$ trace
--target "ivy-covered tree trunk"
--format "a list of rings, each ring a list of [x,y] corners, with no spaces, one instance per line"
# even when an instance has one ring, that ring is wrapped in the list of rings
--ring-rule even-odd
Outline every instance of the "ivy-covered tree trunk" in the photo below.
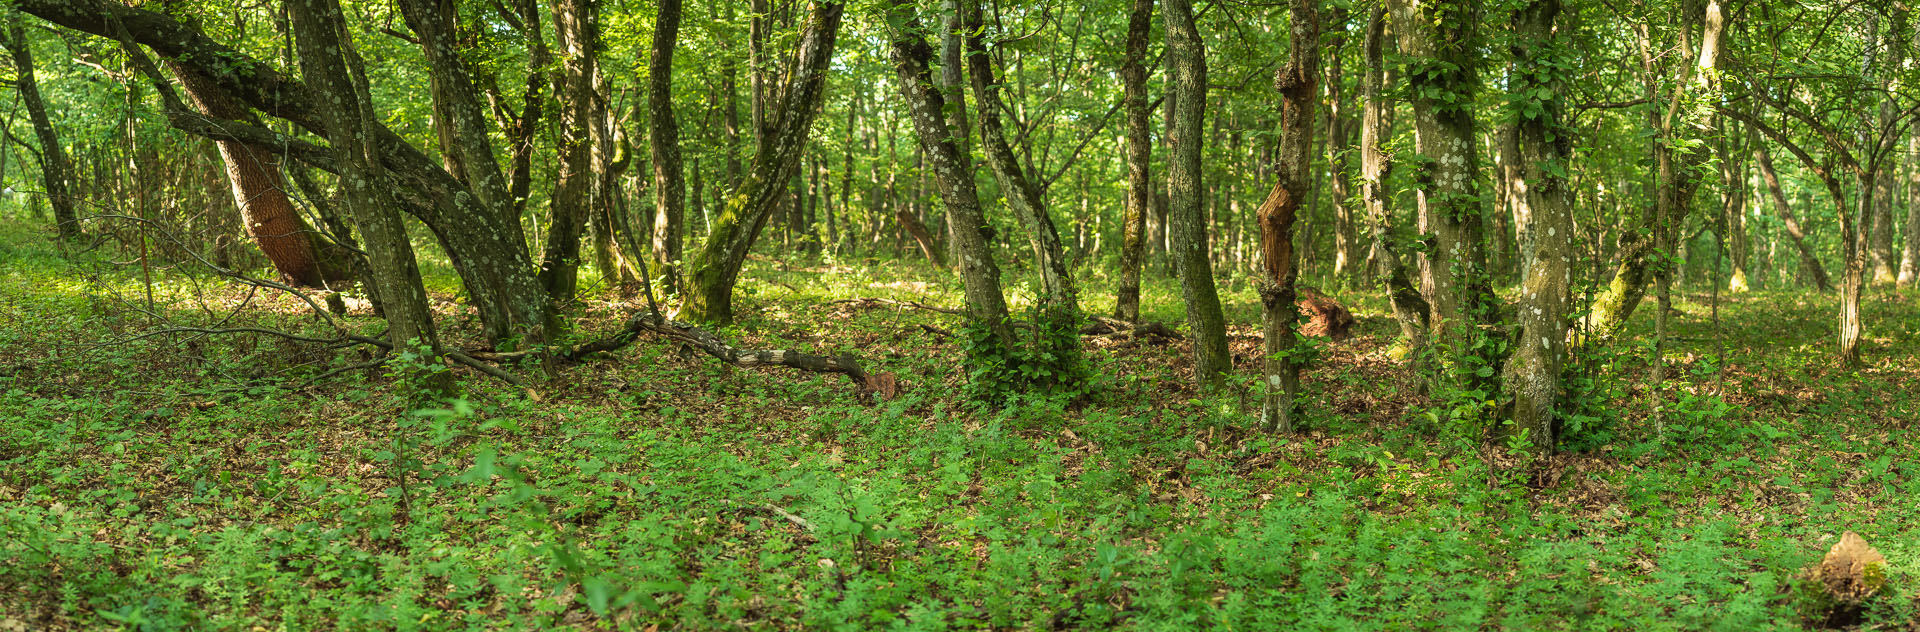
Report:
[[[1395,320],[1407,345],[1407,357],[1414,360],[1427,344],[1429,306],[1413,284],[1411,274],[1400,252],[1393,228],[1390,193],[1384,188],[1393,164],[1383,145],[1391,135],[1389,117],[1393,107],[1385,95],[1386,66],[1384,53],[1387,18],[1385,5],[1376,5],[1371,12],[1363,42],[1366,71],[1363,84],[1363,108],[1361,122],[1361,194],[1378,266],[1374,272],[1379,284],[1385,288]]]
[[[15,89],[26,108],[40,146],[42,183],[52,209],[58,235],[64,239],[78,239],[82,234],[70,192],[72,184],[72,169],[68,156],[48,115],[44,101],[38,87],[30,43],[25,37],[20,21],[15,19],[8,26],[8,37],[6,46],[11,54],[16,71]]]
[[[1515,60],[1510,93],[1515,116],[1516,170],[1511,197],[1515,221],[1527,238],[1518,243],[1521,277],[1517,315],[1519,331],[1503,373],[1504,390],[1511,399],[1512,432],[1523,433],[1537,452],[1549,455],[1555,449],[1554,412],[1563,391],[1561,373],[1568,356],[1567,342],[1572,304],[1572,197],[1567,176],[1572,150],[1571,134],[1562,121],[1566,78],[1563,37],[1555,25],[1562,11],[1561,0],[1534,0],[1515,13],[1512,52]]]
[[[1421,160],[1416,176],[1416,199],[1433,232],[1433,249],[1428,258],[1432,282],[1429,325],[1444,339],[1461,342],[1472,328],[1495,321],[1494,299],[1486,269],[1477,126],[1472,95],[1478,86],[1479,38],[1476,31],[1482,12],[1477,0],[1390,0],[1401,53],[1409,59],[1406,80],[1415,121],[1415,149]]]
[[[1269,431],[1289,433],[1294,430],[1294,400],[1298,392],[1300,368],[1296,331],[1299,313],[1295,304],[1297,271],[1293,240],[1294,225],[1303,200],[1310,196],[1310,176],[1320,69],[1318,0],[1293,0],[1290,13],[1290,51],[1288,63],[1275,75],[1275,87],[1281,98],[1281,136],[1274,187],[1256,212],[1264,270],[1258,285],[1263,311],[1264,392],[1261,425]]]
[[[421,346],[431,359],[440,346],[411,244],[392,195],[392,188],[376,147],[375,118],[364,70],[336,0],[288,0],[287,6],[304,77],[333,105],[318,112],[332,134],[333,151],[344,191],[343,199],[359,226],[389,328],[387,335],[395,353]]]
[[[950,109],[942,85],[932,75],[930,68],[934,53],[920,33],[925,29],[917,14],[913,0],[891,0],[886,8],[890,42],[890,57],[919,142],[931,166],[953,230],[953,251],[959,262],[969,320],[973,327],[983,328],[1002,350],[1013,348],[1014,340],[1000,283],[1000,274],[987,236],[988,226],[980,205],[972,173],[944,114]]]
[[[798,168],[812,125],[824,101],[826,78],[844,11],[843,2],[815,2],[807,24],[800,38],[788,85],[780,93],[785,97],[775,110],[767,113],[771,130],[763,149],[754,158],[751,172],[728,197],[724,209],[713,220],[710,234],[689,263],[680,316],[687,320],[725,325],[733,322],[732,291],[746,256],[771,213],[788,195],[787,187]]]
[[[672,104],[672,68],[681,17],[681,0],[658,0],[649,67],[649,111],[651,126],[650,141],[656,214],[653,233],[652,266],[661,285],[667,292],[677,292],[678,282],[675,267],[683,256],[684,208],[685,188],[677,122]]]
[[[1222,391],[1233,368],[1226,341],[1225,320],[1211,270],[1201,162],[1207,87],[1207,76],[1204,45],[1194,21],[1190,0],[1167,0],[1163,3],[1167,33],[1167,99],[1171,122],[1167,132],[1170,256],[1181,282],[1189,324],[1192,329],[1196,378],[1203,392]]]
[[[1127,32],[1125,60],[1121,70],[1124,91],[1127,187],[1122,223],[1121,266],[1114,317],[1129,322],[1139,322],[1141,277],[1146,246],[1147,219],[1153,203],[1153,186],[1150,172],[1151,154],[1151,124],[1147,90],[1147,57],[1154,0],[1132,0]]]

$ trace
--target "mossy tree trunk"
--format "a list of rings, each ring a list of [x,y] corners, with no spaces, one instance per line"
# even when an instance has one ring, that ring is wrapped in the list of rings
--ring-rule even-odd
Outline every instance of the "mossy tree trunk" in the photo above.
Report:
[[[1190,0],[1167,0],[1163,3],[1167,33],[1167,106],[1171,123],[1167,129],[1168,165],[1168,226],[1170,230],[1170,256],[1180,280],[1189,323],[1192,330],[1196,379],[1203,392],[1223,391],[1233,367],[1227,347],[1225,320],[1211,268],[1201,160],[1208,84],[1204,44],[1196,27]]]

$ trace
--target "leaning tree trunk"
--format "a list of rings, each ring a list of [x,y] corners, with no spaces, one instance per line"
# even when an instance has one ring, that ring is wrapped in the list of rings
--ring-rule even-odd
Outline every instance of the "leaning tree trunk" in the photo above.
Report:
[[[323,262],[321,255],[327,245],[299,214],[288,197],[281,174],[279,156],[270,148],[234,140],[216,141],[222,157],[232,196],[249,234],[278,273],[294,284],[305,287],[321,287],[327,281],[348,278],[351,267],[344,262]],[[197,110],[213,118],[238,121],[251,118],[250,113],[205,78],[175,62],[166,64]]]
[[[649,113],[652,127],[650,135],[656,215],[653,234],[652,266],[666,291],[677,292],[678,282],[674,267],[682,256],[685,188],[677,122],[672,104],[671,74],[681,15],[681,0],[658,0],[658,4],[649,65]]]
[[[1828,273],[1813,250],[1806,233],[1785,196],[1769,151],[1764,143],[1753,139],[1753,157],[1777,212],[1798,255],[1801,269],[1806,276],[1810,277],[1819,291],[1827,292],[1833,289]]]
[[[714,219],[709,236],[690,262],[680,316],[696,322],[733,323],[732,291],[747,255],[769,216],[787,195],[787,186],[797,169],[807,143],[809,132],[824,100],[827,75],[844,10],[843,2],[815,2],[807,25],[798,42],[788,85],[780,92],[785,98],[776,110],[767,113],[771,130],[762,150],[755,155],[752,171],[728,197],[725,209]]]
[[[959,260],[969,319],[973,326],[985,328],[1000,351],[1012,349],[1014,341],[997,268],[987,234],[987,223],[979,203],[972,174],[956,141],[956,135],[944,117],[948,107],[941,85],[930,73],[933,50],[919,34],[923,29],[912,0],[891,0],[887,7],[889,29],[891,59],[920,144],[932,166],[938,190],[953,228],[953,252]]]
[[[1263,341],[1265,384],[1262,412],[1262,426],[1269,431],[1289,433],[1294,430],[1294,400],[1298,391],[1301,366],[1297,357],[1296,331],[1299,313],[1295,305],[1297,271],[1293,241],[1294,225],[1302,202],[1310,193],[1311,153],[1320,68],[1318,0],[1292,0],[1289,62],[1275,76],[1275,87],[1281,97],[1281,138],[1274,186],[1256,213],[1264,268],[1258,289],[1263,308]]]
[[[1407,78],[1416,128],[1415,151],[1422,156],[1416,199],[1434,234],[1435,256],[1429,257],[1432,287],[1430,325],[1445,339],[1464,343],[1470,331],[1497,318],[1486,263],[1482,222],[1477,122],[1471,107],[1479,60],[1474,33],[1481,10],[1476,0],[1390,0],[1401,51],[1413,66]]]
[[[427,61],[434,125],[447,171],[466,186],[484,207],[502,215],[515,214],[508,183],[500,172],[491,141],[490,126],[471,72],[456,43],[457,9],[454,0],[397,0],[406,22],[418,37],[423,55]],[[504,217],[518,230],[518,217]]]
[[[1510,91],[1519,102],[1534,101],[1515,111],[1539,113],[1520,117],[1515,127],[1517,167],[1510,194],[1516,223],[1527,238],[1519,243],[1521,278],[1518,315],[1519,334],[1503,372],[1504,389],[1511,398],[1512,431],[1527,438],[1538,453],[1551,454],[1555,448],[1554,423],[1556,405],[1563,391],[1561,372],[1568,355],[1567,342],[1572,304],[1570,283],[1572,272],[1572,195],[1565,175],[1571,155],[1571,137],[1562,120],[1566,75],[1556,67],[1556,52],[1564,36],[1554,26],[1562,10],[1561,0],[1534,0],[1515,14],[1513,49],[1516,82]],[[1542,89],[1551,97],[1540,97]]]
[[[1168,0],[1164,3],[1167,34],[1167,103],[1172,121],[1167,131],[1168,163],[1168,222],[1171,233],[1170,257],[1181,282],[1190,326],[1193,331],[1195,377],[1204,392],[1222,391],[1233,368],[1227,345],[1224,316],[1211,270],[1206,218],[1204,214],[1201,161],[1207,86],[1204,44],[1195,25],[1190,0]]]
[[[1062,241],[1045,204],[1038,182],[1024,169],[1009,142],[1000,112],[1010,111],[1002,102],[992,55],[986,46],[985,27],[979,0],[962,0],[963,22],[967,30],[967,71],[975,98],[981,138],[988,163],[1015,216],[1025,225],[1041,276],[1044,300],[1054,318],[1063,319],[1076,329],[1080,318],[1077,294]],[[1057,353],[1078,353],[1078,337],[1072,337],[1073,349],[1051,350]]]
[[[1373,8],[1363,43],[1366,67],[1363,89],[1363,108],[1361,124],[1361,192],[1378,265],[1375,273],[1380,284],[1385,287],[1394,316],[1408,345],[1408,359],[1417,359],[1427,340],[1429,306],[1413,284],[1411,274],[1400,253],[1392,228],[1391,195],[1384,187],[1393,165],[1383,145],[1391,135],[1388,118],[1393,106],[1384,95],[1387,73],[1384,54],[1386,19],[1385,7]]]
[[[11,53],[16,71],[15,87],[26,107],[41,148],[42,178],[47,197],[52,207],[58,233],[62,239],[78,239],[82,234],[69,190],[72,180],[72,169],[67,155],[50,120],[37,83],[30,43],[24,36],[23,28],[17,18],[8,27],[7,47]]]
[[[376,149],[375,119],[363,65],[351,41],[349,31],[336,0],[289,0],[287,4],[304,76],[321,94],[332,95],[334,107],[322,108],[320,113],[332,135],[333,150],[345,194],[343,198],[360,227],[371,269],[389,327],[387,337],[394,351],[424,349],[430,361],[440,346],[412,248],[392,194],[392,187]]]
[[[471,190],[395,132],[374,121],[371,142],[393,182],[415,194],[400,197],[401,209],[416,216],[434,233],[462,279],[488,339],[499,345],[514,342],[529,344],[545,340],[548,331],[557,329],[556,317],[531,271],[535,268],[517,223],[506,213],[480,203]],[[256,111],[281,118],[321,137],[331,139],[336,132],[324,123],[327,100],[304,84],[290,79],[271,66],[217,42],[168,15],[103,0],[15,0],[18,9],[71,29],[113,39],[129,38],[213,81],[218,87]],[[203,128],[188,125],[205,119],[181,117],[170,122],[184,131],[218,140],[240,139],[281,148],[302,161],[331,163],[331,152],[244,123]]]
[[[1125,60],[1121,72],[1124,88],[1126,139],[1127,189],[1122,224],[1121,267],[1114,318],[1131,322],[1139,322],[1141,275],[1146,244],[1146,220],[1153,202],[1150,170],[1151,156],[1151,132],[1150,109],[1147,96],[1147,71],[1146,66],[1154,0],[1133,0],[1128,25]]]

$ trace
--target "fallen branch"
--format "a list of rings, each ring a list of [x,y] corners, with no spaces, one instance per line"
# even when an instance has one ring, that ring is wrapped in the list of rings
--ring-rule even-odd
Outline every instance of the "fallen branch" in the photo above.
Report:
[[[1163,323],[1148,321],[1136,323],[1103,316],[1087,315],[1089,323],[1080,330],[1083,335],[1103,335],[1130,333],[1135,336],[1152,336],[1177,340],[1185,337]],[[875,308],[881,306],[892,306],[924,310],[953,315],[966,315],[963,309],[940,307],[916,301],[904,301],[873,297],[861,297],[831,301],[826,304],[847,304],[865,308]],[[1031,323],[1016,321],[1011,325],[1018,329],[1031,329]],[[946,333],[942,331],[933,333]]]
[[[897,387],[891,374],[870,375],[862,368],[854,355],[825,356],[785,350],[742,350],[729,345],[709,332],[694,325],[670,320],[653,313],[638,313],[629,318],[621,330],[607,337],[579,345],[555,355],[561,362],[576,362],[592,354],[616,351],[631,344],[643,333],[655,334],[700,350],[713,357],[734,366],[745,368],[777,366],[818,373],[836,373],[846,375],[858,388],[890,398],[897,394]],[[494,354],[494,357],[505,358],[508,354]]]

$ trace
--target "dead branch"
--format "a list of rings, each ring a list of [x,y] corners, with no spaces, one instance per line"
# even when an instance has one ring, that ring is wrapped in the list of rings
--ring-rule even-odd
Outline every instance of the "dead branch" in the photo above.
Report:
[[[620,331],[606,337],[579,345],[556,354],[556,358],[563,362],[577,362],[590,355],[618,350],[631,344],[643,333],[655,334],[697,349],[728,364],[743,368],[778,366],[816,373],[836,373],[845,375],[864,391],[875,392],[890,398],[896,390],[891,375],[869,375],[851,353],[831,357],[786,350],[743,350],[733,347],[707,331],[692,324],[669,320],[655,313],[643,312],[632,315]],[[521,354],[488,354],[494,359],[509,359]]]
[[[1139,337],[1149,336],[1175,340],[1184,339],[1184,336],[1163,323],[1148,321],[1135,323],[1103,316],[1087,315],[1089,323],[1080,330],[1083,335],[1110,335],[1126,333]],[[869,309],[885,306],[903,307],[954,315],[966,315],[963,309],[940,307],[916,301],[904,301],[873,297],[861,297],[831,301],[826,304],[846,304]],[[1031,323],[1015,321],[1012,326],[1019,329],[1032,329]],[[943,330],[933,333],[952,334]]]

